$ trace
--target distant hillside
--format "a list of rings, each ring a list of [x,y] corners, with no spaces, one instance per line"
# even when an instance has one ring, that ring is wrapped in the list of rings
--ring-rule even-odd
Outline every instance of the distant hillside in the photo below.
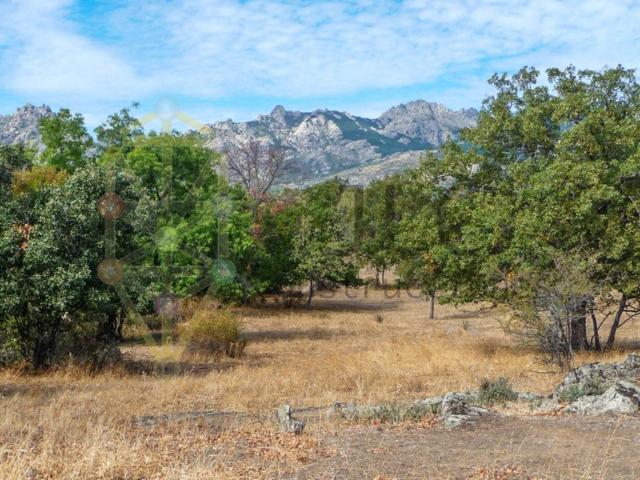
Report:
[[[52,114],[51,110],[48,106],[44,105],[37,107],[27,103],[25,106],[18,108],[14,114],[4,115],[0,115],[0,144],[15,144],[19,143],[30,144],[34,144],[41,148],[41,139],[38,128],[38,124],[41,118],[45,117]]]
[[[223,150],[233,144],[252,139],[261,139],[271,144],[286,146],[289,153],[280,183],[299,186],[314,183],[319,180],[337,176],[348,179],[355,184],[363,184],[415,165],[419,156],[427,150],[436,149],[463,128],[475,125],[478,112],[474,109],[451,110],[442,105],[419,100],[391,108],[376,119],[370,119],[332,110],[318,110],[311,112],[286,111],[282,106],[276,106],[269,115],[261,115],[255,121],[245,122],[224,121],[211,124],[212,138],[208,144],[216,150]]]
[[[221,151],[232,145],[252,139],[260,139],[270,144],[287,146],[287,159],[279,184],[301,187],[336,176],[344,178],[355,184],[365,184],[371,181],[416,165],[419,157],[426,151],[436,149],[463,128],[475,125],[478,113],[474,108],[454,111],[440,104],[418,100],[390,108],[375,120],[332,110],[317,110],[313,112],[288,111],[281,106],[276,106],[269,115],[260,115],[256,120],[248,122],[235,122],[228,120],[210,124],[212,134],[206,145]],[[53,113],[47,105],[38,107],[28,104],[11,114],[0,116],[0,144],[31,143],[42,147],[38,127],[40,119]]]

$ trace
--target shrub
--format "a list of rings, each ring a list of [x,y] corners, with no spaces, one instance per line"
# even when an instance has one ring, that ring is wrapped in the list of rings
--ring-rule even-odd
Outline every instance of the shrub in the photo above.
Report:
[[[584,396],[599,395],[605,392],[605,388],[599,378],[591,377],[586,379],[583,383],[570,385],[561,391],[558,395],[558,400],[562,402],[571,403]]]
[[[195,312],[192,319],[187,323],[181,326],[180,333],[181,338],[186,345],[187,353],[198,355],[218,355],[222,354],[234,358],[240,357],[243,353],[247,341],[242,336],[242,325],[235,315],[228,309],[207,310]]]
[[[485,404],[493,404],[501,402],[503,403],[509,401],[517,400],[517,395],[513,390],[507,378],[501,377],[495,380],[485,379],[481,382],[478,394],[478,402]]]
[[[344,418],[359,423],[397,423],[405,421],[414,422],[419,421],[426,417],[430,417],[440,413],[440,401],[436,402],[417,402],[412,404],[406,405],[395,403],[387,403],[375,406],[356,406],[342,410],[339,414]]]

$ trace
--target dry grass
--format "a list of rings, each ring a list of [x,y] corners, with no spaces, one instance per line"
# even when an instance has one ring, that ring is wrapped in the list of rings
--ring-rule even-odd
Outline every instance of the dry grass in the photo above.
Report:
[[[217,410],[246,412],[260,415],[269,414],[275,406],[287,402],[297,406],[327,406],[337,401],[375,402],[415,399],[452,390],[475,388],[484,377],[508,377],[516,389],[541,392],[549,391],[561,375],[540,373],[544,368],[537,363],[535,353],[517,348],[497,323],[506,312],[498,309],[461,311],[449,306],[438,306],[436,320],[427,320],[427,303],[402,293],[401,298],[390,298],[382,291],[359,291],[355,300],[339,292],[332,298],[318,298],[314,310],[284,310],[273,307],[239,310],[249,338],[244,359],[203,366],[211,372],[197,375],[136,375],[114,372],[88,376],[70,369],[41,376],[26,376],[7,371],[0,373],[0,478],[24,478],[28,472],[35,478],[254,478],[283,475],[288,469],[329,453],[319,443],[297,447],[287,443],[293,440],[274,437],[269,427],[243,424],[212,433],[212,429],[190,424],[145,428],[132,427],[132,416],[199,410]],[[125,348],[129,357],[171,360],[179,357],[179,347],[168,345],[153,347],[134,345]],[[638,324],[629,324],[623,333],[629,337],[640,337]],[[617,351],[606,354],[606,361],[622,359],[627,352]],[[280,443],[285,453],[273,460],[269,457]],[[244,467],[247,471],[237,471],[238,457]],[[589,356],[582,356],[580,362],[594,360]],[[265,470],[265,459],[274,470]]]

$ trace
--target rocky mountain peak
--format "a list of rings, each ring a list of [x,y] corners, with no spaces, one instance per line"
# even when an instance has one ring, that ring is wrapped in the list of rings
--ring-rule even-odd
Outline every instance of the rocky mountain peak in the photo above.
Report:
[[[22,107],[19,107],[14,114],[4,115],[0,115],[0,144],[16,144],[20,143],[29,144],[33,144],[40,148],[41,146],[41,139],[38,126],[41,119],[52,114],[51,108],[45,105],[37,106],[27,104]]]
[[[225,151],[228,146],[253,139],[287,147],[287,159],[281,182],[292,185],[306,185],[337,175],[344,176],[356,183],[363,183],[415,165],[420,155],[427,150],[437,148],[464,128],[474,125],[477,114],[476,110],[464,110],[454,111],[440,104],[417,100],[391,108],[376,119],[360,117],[348,113],[325,109],[318,109],[312,112],[289,111],[279,104],[267,115],[261,115],[253,122],[218,122],[210,125],[213,137],[208,144],[214,149]]]

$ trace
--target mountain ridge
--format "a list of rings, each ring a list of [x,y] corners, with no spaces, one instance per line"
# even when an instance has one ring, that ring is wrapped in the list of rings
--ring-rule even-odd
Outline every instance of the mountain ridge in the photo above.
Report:
[[[224,151],[235,145],[254,139],[270,144],[286,147],[287,158],[280,184],[288,185],[308,185],[333,176],[341,176],[352,183],[364,184],[390,173],[416,165],[419,157],[426,151],[436,149],[463,129],[475,125],[478,113],[475,108],[452,110],[441,104],[416,100],[392,107],[376,118],[361,117],[347,112],[327,109],[317,109],[311,112],[289,111],[279,104],[267,115],[260,115],[254,120],[246,122],[236,122],[229,120],[208,124],[213,137],[206,144],[217,151]],[[375,169],[383,164],[385,168]]]
[[[205,145],[215,150],[223,152],[236,145],[252,140],[257,140],[273,145],[285,147],[286,157],[278,184],[282,186],[303,187],[338,176],[353,184],[363,184],[417,165],[419,157],[428,150],[436,150],[449,139],[458,135],[461,129],[474,126],[479,112],[474,108],[453,110],[440,103],[416,100],[391,107],[376,118],[369,118],[338,110],[318,109],[308,112],[285,109],[282,105],[276,105],[269,114],[258,115],[254,121],[236,122],[229,119],[208,124],[209,134],[205,138]],[[0,115],[0,144],[28,143],[43,148],[38,126],[39,120],[53,113],[49,107],[27,104],[8,115]]]
[[[20,143],[34,145],[42,150],[42,142],[38,127],[39,121],[43,118],[52,114],[51,108],[46,105],[36,106],[28,103],[23,106],[18,108],[15,113],[6,115],[0,115],[0,144],[16,144]]]

